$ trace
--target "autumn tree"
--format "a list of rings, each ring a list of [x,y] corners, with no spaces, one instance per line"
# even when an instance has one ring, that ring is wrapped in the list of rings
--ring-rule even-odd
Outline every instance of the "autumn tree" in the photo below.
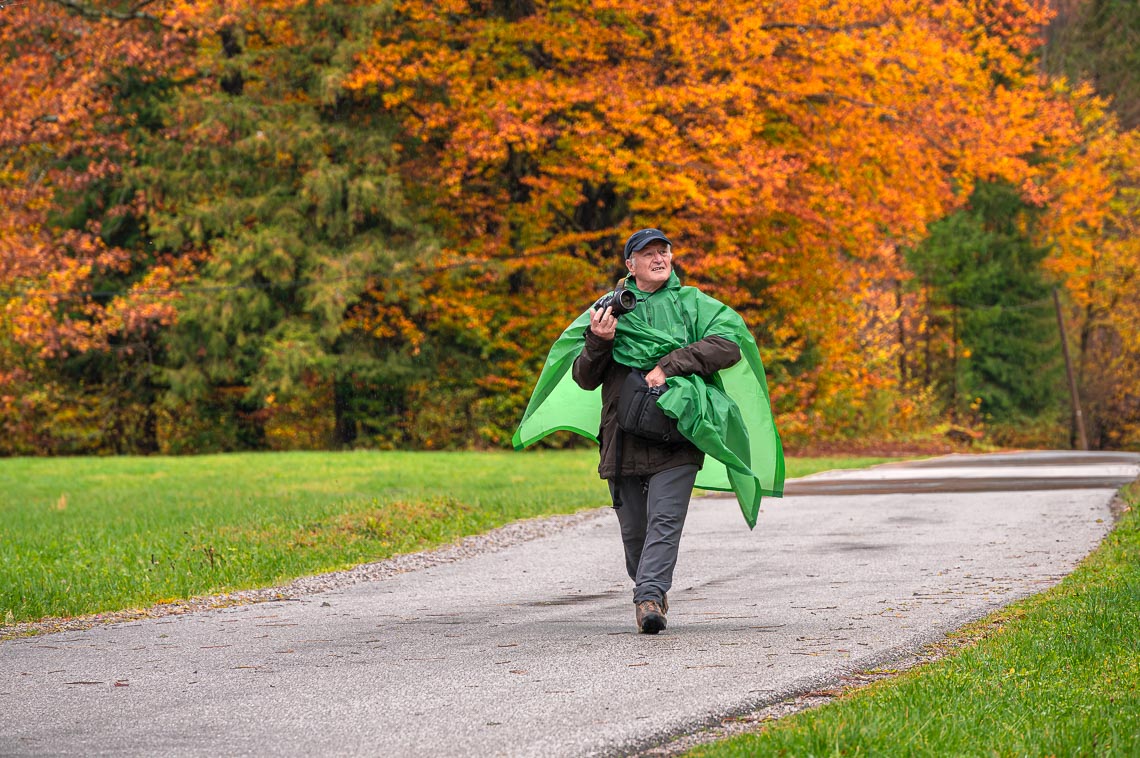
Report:
[[[0,368],[0,408],[11,451],[118,451],[155,448],[155,423],[149,357],[156,348],[156,335],[174,318],[168,289],[177,276],[177,266],[142,247],[137,222],[140,212],[138,190],[122,176],[130,158],[130,135],[148,120],[143,92],[160,92],[177,69],[183,36],[147,10],[148,2],[89,6],[71,2],[15,3],[0,10],[0,49],[4,49],[4,87],[0,92],[0,288],[4,308],[0,323],[3,364]]]
[[[1140,217],[1140,133],[1121,130],[1114,114],[1084,88],[1073,92],[1073,102],[1085,137],[1079,150],[1075,149],[1067,156],[1066,171],[1060,173],[1059,201],[1049,205],[1043,219],[1041,239],[1052,247],[1046,266],[1062,284],[1070,343],[1075,346],[1080,390],[1090,445],[1097,449],[1136,445],[1140,438],[1140,408],[1134,391],[1140,362],[1140,290],[1137,277],[1140,272],[1140,238],[1136,222]]]
[[[1072,137],[1064,113],[1036,83],[1028,54],[1047,15],[1043,3],[1011,1],[996,3],[852,2],[666,3],[647,8],[620,1],[498,4],[454,1],[445,3],[402,2],[346,81],[349,90],[380,101],[401,117],[403,173],[429,180],[419,186],[459,273],[440,285],[451,299],[472,303],[468,354],[491,363],[475,407],[496,403],[496,393],[528,387],[552,331],[515,333],[515,302],[555,302],[553,329],[590,299],[580,287],[544,290],[534,274],[553,262],[597,293],[621,270],[616,255],[625,233],[640,225],[663,226],[678,235],[678,263],[687,277],[740,309],[757,330],[774,378],[773,394],[786,428],[817,432],[828,424],[828,407],[864,401],[895,358],[890,346],[863,344],[860,331],[880,297],[880,283],[906,278],[894,249],[922,237],[925,225],[964,203],[976,178],[999,178],[1038,194],[1049,172],[1035,156]],[[521,407],[517,399],[491,414],[490,441],[499,440]]]
[[[1050,205],[1044,237],[1055,249],[1047,264],[1065,284],[1063,291],[1071,342],[1077,347],[1080,392],[1090,445],[1096,448],[1136,445],[1140,440],[1140,406],[1134,389],[1140,364],[1139,324],[1140,302],[1137,273],[1140,268],[1140,236],[1136,225],[1140,214],[1140,141],[1136,129],[1140,115],[1140,84],[1136,40],[1140,32],[1140,10],[1135,3],[1106,0],[1056,0],[1057,17],[1050,26],[1045,64],[1050,73],[1066,75],[1071,82],[1071,99],[1083,137],[1080,148],[1065,155],[1064,185],[1058,195],[1063,201]]]

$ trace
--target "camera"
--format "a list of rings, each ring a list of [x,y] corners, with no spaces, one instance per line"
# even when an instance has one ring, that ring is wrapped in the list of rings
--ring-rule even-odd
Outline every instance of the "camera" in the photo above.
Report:
[[[603,296],[594,304],[594,310],[603,310],[608,306],[612,307],[611,314],[616,317],[632,311],[636,308],[637,298],[634,292],[625,289],[620,285],[614,291]]]

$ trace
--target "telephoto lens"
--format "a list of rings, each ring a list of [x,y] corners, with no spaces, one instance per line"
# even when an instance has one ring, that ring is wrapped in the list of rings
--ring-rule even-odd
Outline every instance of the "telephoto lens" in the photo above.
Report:
[[[612,307],[611,314],[616,317],[632,311],[636,308],[637,300],[635,293],[629,290],[623,288],[619,288],[599,299],[594,306],[594,310],[603,310],[608,306]]]

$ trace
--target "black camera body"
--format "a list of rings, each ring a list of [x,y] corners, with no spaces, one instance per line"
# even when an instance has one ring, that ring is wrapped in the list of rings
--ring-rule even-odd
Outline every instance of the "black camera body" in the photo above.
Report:
[[[624,280],[619,282],[614,291],[603,296],[594,304],[594,310],[604,310],[607,306],[611,307],[611,314],[616,317],[633,311],[637,304],[637,298],[634,292],[624,289]]]

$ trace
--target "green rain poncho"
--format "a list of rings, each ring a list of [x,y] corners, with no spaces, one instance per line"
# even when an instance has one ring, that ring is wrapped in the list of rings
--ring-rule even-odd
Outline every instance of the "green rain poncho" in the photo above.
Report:
[[[695,484],[699,488],[734,492],[750,529],[755,526],[762,496],[782,496],[784,475],[783,450],[772,415],[763,365],[755,341],[743,320],[734,310],[692,287],[683,287],[674,272],[662,289],[648,296],[638,290],[630,277],[626,287],[638,294],[638,308],[619,317],[612,356],[619,364],[650,371],[666,353],[715,334],[738,344],[743,357],[735,365],[716,373],[708,383],[700,375],[668,377],[669,391],[663,394],[657,405],[668,415],[678,420],[680,432],[708,456]],[[601,390],[584,391],[573,381],[571,367],[584,346],[584,335],[592,309],[588,309],[570,324],[552,346],[522,420],[513,437],[514,448],[520,450],[559,430],[570,430],[596,441],[601,417]]]

